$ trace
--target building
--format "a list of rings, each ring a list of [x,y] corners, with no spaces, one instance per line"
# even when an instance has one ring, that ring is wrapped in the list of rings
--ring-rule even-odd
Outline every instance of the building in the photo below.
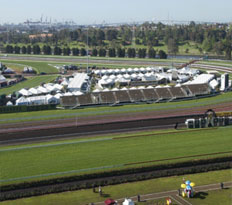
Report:
[[[225,91],[229,86],[229,75],[230,74],[226,73],[222,75],[221,76],[221,85],[220,89],[221,91]]]
[[[84,92],[84,93],[89,91],[90,80],[89,76],[85,73],[76,73],[73,79],[69,82],[68,87],[67,86],[68,91],[73,92],[77,91]]]
[[[3,87],[7,86],[7,82],[6,78],[2,75],[0,73],[0,88]]]

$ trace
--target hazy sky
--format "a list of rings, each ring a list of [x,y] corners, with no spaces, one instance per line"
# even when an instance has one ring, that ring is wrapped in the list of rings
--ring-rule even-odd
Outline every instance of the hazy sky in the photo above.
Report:
[[[72,20],[79,24],[86,24],[101,23],[104,21],[108,23],[142,21],[159,20],[179,20],[190,21],[190,20],[199,21],[232,22],[232,0],[221,0],[217,1],[213,0],[62,0],[39,0],[35,1],[31,0],[0,0],[0,24],[7,22],[10,23],[17,23],[26,21],[26,19],[39,20],[42,14],[43,14],[45,20],[46,16],[50,21],[50,17],[59,21],[68,20]]]

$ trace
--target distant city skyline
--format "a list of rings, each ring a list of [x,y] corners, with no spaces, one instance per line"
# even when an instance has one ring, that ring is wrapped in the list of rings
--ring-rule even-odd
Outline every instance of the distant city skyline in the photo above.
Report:
[[[36,20],[40,20],[43,15],[43,20],[47,19],[48,21],[52,20],[52,21],[56,20],[60,22],[65,21],[73,21],[78,24],[91,24],[112,23],[152,21],[163,20],[188,21],[219,22],[232,22],[232,0],[223,0],[216,2],[209,0],[167,0],[163,1],[151,0],[129,0],[125,1],[121,0],[116,1],[112,0],[90,0],[86,1],[74,0],[59,1],[51,0],[42,0],[34,2],[27,0],[14,0],[10,1],[4,0],[0,0],[1,9],[0,16],[0,24],[7,23],[24,23],[27,19]]]

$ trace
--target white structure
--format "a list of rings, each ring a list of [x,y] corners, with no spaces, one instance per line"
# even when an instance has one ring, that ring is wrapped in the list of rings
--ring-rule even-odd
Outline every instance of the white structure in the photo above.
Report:
[[[29,100],[28,102],[27,98],[24,97],[20,97],[20,98],[16,100],[16,105],[29,105]]]
[[[218,86],[219,84],[217,80],[213,79],[209,84],[212,89],[215,90]]]
[[[2,87],[1,84],[5,84],[7,82],[5,77],[4,76],[0,74],[0,89]]]
[[[127,199],[127,197],[122,204],[123,205],[134,205],[134,203],[131,199]]]
[[[207,84],[212,80],[214,79],[214,75],[210,74],[202,74],[197,76],[196,76],[193,81],[190,81],[184,84]]]
[[[24,89],[19,90],[18,93],[24,96],[30,96],[33,94],[31,92],[23,88]]]
[[[13,106],[13,103],[10,101],[8,101],[6,105],[7,106]]]
[[[76,73],[74,77],[68,85],[68,90],[71,92],[79,91],[84,92],[88,91],[89,87],[89,76],[85,73]]]
[[[229,86],[229,75],[230,74],[226,73],[222,75],[221,76],[221,84],[220,91],[225,91]]]

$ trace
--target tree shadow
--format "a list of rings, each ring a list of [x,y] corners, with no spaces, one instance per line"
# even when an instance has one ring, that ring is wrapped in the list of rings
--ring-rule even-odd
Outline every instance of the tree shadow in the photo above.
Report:
[[[197,192],[196,194],[195,192],[194,198],[205,199],[208,194],[209,193],[203,192]]]

